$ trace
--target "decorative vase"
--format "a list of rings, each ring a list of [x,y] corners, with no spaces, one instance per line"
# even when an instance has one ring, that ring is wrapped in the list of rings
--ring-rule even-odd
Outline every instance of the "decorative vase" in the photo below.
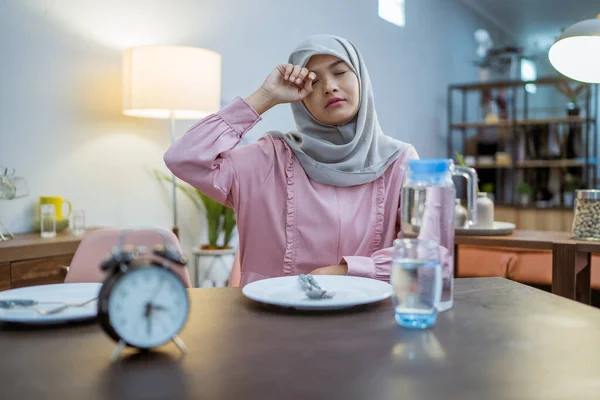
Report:
[[[456,198],[455,201],[454,225],[455,228],[465,228],[467,224],[468,216],[466,208],[461,205],[461,199]]]
[[[530,195],[526,193],[520,193],[519,196],[519,203],[523,206],[529,205],[530,201]]]
[[[494,220],[494,202],[488,197],[488,193],[480,192],[478,195],[476,203],[477,207],[477,222],[475,227],[480,228],[492,228]]]
[[[574,192],[570,191],[572,192],[564,192],[563,195],[563,201],[564,205],[568,207],[572,207],[574,202]]]

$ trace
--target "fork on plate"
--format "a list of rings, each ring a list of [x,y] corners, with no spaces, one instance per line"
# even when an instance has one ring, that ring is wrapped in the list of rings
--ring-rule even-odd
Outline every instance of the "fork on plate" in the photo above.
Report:
[[[308,298],[317,300],[322,299],[331,299],[336,293],[322,289],[321,287],[314,277],[310,274],[300,274],[298,277],[300,283]]]
[[[50,315],[59,313],[69,308],[76,307],[82,307],[98,299],[95,297],[85,301],[76,303],[70,303],[50,302],[39,302],[35,300],[0,300],[0,309],[11,309],[28,308],[34,311],[43,316],[46,315]],[[38,306],[41,304],[60,304],[59,306],[49,309],[40,309]]]

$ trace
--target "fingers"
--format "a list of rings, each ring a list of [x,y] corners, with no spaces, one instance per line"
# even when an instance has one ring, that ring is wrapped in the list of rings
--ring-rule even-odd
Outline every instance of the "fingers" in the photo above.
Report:
[[[293,68],[292,72],[290,76],[289,81],[292,83],[296,83],[296,81],[302,69],[303,68],[298,65],[294,65]]]
[[[302,67],[298,65],[288,64],[284,64],[280,66],[280,71],[283,76],[283,80],[288,83],[292,84],[298,87],[300,90],[305,91],[305,95],[313,91],[312,83],[316,78],[316,74],[310,71],[306,68]]]
[[[310,93],[311,92],[313,91],[313,87],[312,86],[313,82],[316,77],[315,73],[309,72],[307,78],[305,79],[303,88]]]
[[[299,85],[303,83],[307,76],[308,76],[309,72],[307,68],[302,68],[300,71],[300,72],[297,79],[296,79],[295,83]]]
[[[300,86],[302,85],[304,81],[311,72],[306,68],[304,68],[298,65],[287,64],[284,76],[284,80],[285,80]],[[314,73],[312,73],[312,74],[314,78]]]
[[[289,81],[289,79],[294,67],[295,66],[291,64],[287,64],[285,67],[284,79],[285,81]]]

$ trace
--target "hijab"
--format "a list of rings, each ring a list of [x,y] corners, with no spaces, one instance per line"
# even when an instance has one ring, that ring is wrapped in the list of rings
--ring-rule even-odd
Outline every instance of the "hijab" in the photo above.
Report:
[[[312,56],[323,54],[332,55],[346,62],[358,78],[360,90],[360,105],[357,113],[349,122],[338,126],[326,125],[315,119],[302,102],[292,103],[291,107],[298,131],[285,133],[274,131],[267,134],[285,141],[295,154],[308,176],[316,182],[339,187],[349,187],[371,182],[382,176],[387,169],[410,145],[383,134],[376,115],[371,82],[362,55],[349,40],[330,35],[316,35],[310,37],[296,48],[289,57],[289,63],[304,67]]]

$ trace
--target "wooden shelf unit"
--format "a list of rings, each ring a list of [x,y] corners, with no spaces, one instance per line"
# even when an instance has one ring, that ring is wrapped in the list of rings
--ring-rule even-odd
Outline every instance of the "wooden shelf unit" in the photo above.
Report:
[[[519,196],[515,193],[518,181],[522,181],[532,184],[535,190],[545,190],[543,174],[551,174],[553,179],[559,179],[560,193],[551,192],[555,195],[559,195],[561,203],[565,171],[581,177],[583,188],[593,188],[597,179],[598,142],[597,135],[598,85],[588,83],[583,91],[583,99],[578,104],[580,108],[580,116],[567,116],[566,104],[568,100],[564,99],[565,108],[558,111],[549,107],[543,108],[549,114],[542,118],[531,118],[529,94],[525,86],[532,83],[538,86],[538,96],[543,94],[539,87],[545,85],[554,86],[561,82],[574,83],[565,77],[545,77],[532,81],[523,81],[519,80],[449,85],[448,90],[448,131],[447,142],[448,158],[454,158],[457,150],[465,156],[476,156],[476,163],[473,167],[487,177],[487,182],[494,183],[495,191],[495,198],[510,205],[516,204]],[[518,151],[523,142],[528,143],[528,149],[532,149],[534,135],[541,131],[559,130],[581,137],[580,153],[567,153],[561,148],[562,159],[527,159],[537,153],[537,158],[546,156],[537,151]],[[487,90],[492,91],[504,90],[506,102],[506,119],[490,122],[468,120],[469,113],[467,95],[481,97]],[[468,138],[483,133],[495,136],[498,141],[497,152],[509,153],[511,159],[510,163],[500,163],[492,162],[494,155],[487,153],[477,154],[477,150],[466,151]],[[479,155],[493,158],[486,162],[477,162]],[[458,134],[462,147],[454,144]],[[559,170],[558,174],[544,171],[544,169]]]
[[[470,91],[488,89],[496,89],[517,88],[524,87],[529,84],[544,85],[560,83],[562,81],[570,81],[567,79],[562,77],[552,76],[550,77],[541,77],[533,81],[515,80],[502,80],[486,82],[478,82],[463,84],[455,84],[448,86],[452,90]]]
[[[499,164],[495,163],[489,164],[477,164],[473,166],[476,169],[506,169],[515,167],[516,168],[558,168],[581,167],[585,167],[587,162],[577,159],[559,159],[557,160],[529,160],[518,162],[513,166],[512,164]],[[588,167],[595,167],[597,162],[596,159],[588,159]]]
[[[489,122],[481,121],[475,122],[453,123],[449,125],[453,129],[476,129],[499,128],[508,128],[514,126],[520,126],[518,127],[527,126],[545,125],[568,124],[583,124],[588,122],[595,123],[595,119],[578,117],[566,117],[562,118],[558,117],[556,118],[524,119],[522,120],[501,120],[493,122]]]
[[[542,208],[515,206],[511,206],[495,205],[494,216],[496,221],[500,221],[513,223],[521,230],[548,231],[571,231],[574,213],[572,208]]]

